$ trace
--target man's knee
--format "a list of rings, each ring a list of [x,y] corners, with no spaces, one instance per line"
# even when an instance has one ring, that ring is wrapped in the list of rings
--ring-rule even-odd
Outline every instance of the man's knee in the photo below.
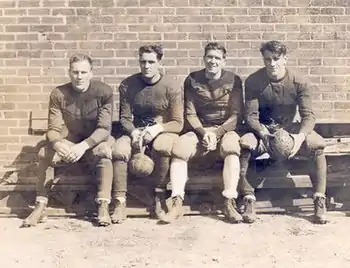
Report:
[[[165,156],[171,156],[174,145],[174,144],[179,137],[178,134],[172,133],[162,133],[156,137],[153,143],[153,148],[154,152],[158,153]]]
[[[112,147],[115,142],[115,140],[111,135],[106,142],[102,142],[96,146],[92,149],[92,156],[99,159],[100,158],[112,159]]]
[[[232,154],[239,156],[240,154],[240,149],[239,140],[240,138],[237,133],[233,131],[230,131],[226,133],[222,138],[220,146],[220,156],[224,158],[229,155],[234,155]]]
[[[132,151],[131,144],[131,138],[128,136],[124,135],[116,140],[112,146],[112,159],[114,160],[118,160],[126,162],[128,162],[130,158],[131,154],[131,149]]]
[[[244,149],[254,150],[258,145],[258,140],[254,134],[252,133],[247,133],[240,138],[239,143],[241,148]]]
[[[174,144],[172,152],[172,156],[176,158],[183,159],[181,160],[187,161],[192,157],[193,157],[196,152],[197,149],[198,139],[195,133],[193,132],[189,132],[179,137]]]
[[[322,150],[325,148],[325,141],[319,134],[314,131],[313,131],[308,135],[306,136],[306,140],[305,140],[307,148],[311,151]]]
[[[310,155],[313,157],[315,157],[324,154],[324,149],[326,145],[325,141],[319,134],[314,131],[312,131],[308,136],[307,134],[306,138],[305,142],[308,153]]]

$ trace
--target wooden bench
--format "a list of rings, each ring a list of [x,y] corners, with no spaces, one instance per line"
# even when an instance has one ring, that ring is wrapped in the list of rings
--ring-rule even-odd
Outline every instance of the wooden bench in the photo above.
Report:
[[[252,169],[251,174],[257,175],[256,179],[257,195],[258,200],[257,207],[259,211],[278,211],[288,209],[308,209],[312,208],[311,189],[311,182],[306,172],[307,162],[297,158],[289,161],[288,165],[272,163],[269,159],[262,158],[252,162]],[[328,201],[332,208],[346,208],[349,202],[347,198],[347,187],[350,182],[349,178],[350,148],[350,122],[318,121],[315,130],[325,138],[327,145],[325,152],[328,163]],[[55,171],[55,182],[52,188],[53,201],[49,201],[53,207],[48,213],[55,215],[86,214],[86,208],[91,208],[96,189],[96,185],[91,177],[84,173],[85,168],[76,164],[63,167],[58,167]],[[0,181],[0,212],[7,213],[20,213],[28,210],[35,199],[36,179],[35,173],[36,161],[24,168],[18,169],[9,167],[2,175]],[[189,180],[186,187],[187,193],[185,203],[190,205],[186,207],[187,213],[208,213],[216,210],[215,206],[209,205],[213,195],[217,197],[223,188],[221,174],[222,163],[218,162],[214,165],[203,170],[189,169]],[[149,182],[145,180],[138,180],[130,179],[128,193],[133,202],[129,202],[127,207],[134,207],[128,210],[129,215],[142,215],[147,214],[146,206],[150,204],[152,200],[146,189]],[[29,134],[43,136],[48,128],[46,114],[32,112],[30,118]],[[170,182],[167,188],[171,190]]]

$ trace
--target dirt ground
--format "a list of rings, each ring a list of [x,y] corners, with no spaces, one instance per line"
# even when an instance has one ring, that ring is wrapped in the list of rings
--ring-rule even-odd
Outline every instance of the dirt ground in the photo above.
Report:
[[[202,216],[185,216],[172,225],[158,225],[156,221],[145,218],[130,218],[122,225],[114,225],[106,228],[94,227],[92,223],[83,219],[63,218],[51,218],[46,222],[34,228],[25,229],[19,228],[22,220],[15,218],[0,218],[0,267],[37,267],[63,267],[75,268],[79,267],[92,268],[115,267],[121,268],[138,267],[233,267],[261,268],[278,267],[319,268],[328,267],[345,268],[350,267],[350,243],[349,238],[350,218],[342,215],[330,215],[331,222],[325,226],[314,225],[305,218],[285,215],[260,214],[257,222],[251,225],[245,224],[231,225],[217,218]]]

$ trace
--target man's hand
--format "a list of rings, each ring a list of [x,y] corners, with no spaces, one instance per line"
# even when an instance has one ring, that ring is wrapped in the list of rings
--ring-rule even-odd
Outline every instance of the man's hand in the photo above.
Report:
[[[149,126],[144,129],[143,137],[144,143],[145,144],[147,144],[154,140],[157,136],[158,135],[164,130],[162,125],[160,124],[154,124],[156,125]]]
[[[66,143],[62,141],[58,141],[54,143],[53,146],[54,149],[61,158],[63,161],[66,158],[70,151],[70,146]]]
[[[142,140],[142,130],[138,128],[136,128],[136,129],[132,131],[131,136],[131,144],[134,149],[141,149],[139,148],[140,146],[139,147],[140,141],[141,138]]]
[[[264,133],[261,137],[263,143],[265,147],[266,148],[268,149],[269,148],[270,140],[273,136],[272,134],[268,133]]]
[[[291,134],[294,140],[294,144],[293,148],[289,157],[289,159],[295,156],[296,154],[299,150],[302,144],[305,140],[306,139],[306,135],[304,133],[300,133],[298,134]]]
[[[72,163],[79,161],[86,151],[87,150],[89,149],[89,145],[84,141],[81,142],[77,144],[76,144],[70,148],[70,152],[68,154],[65,159],[65,161]]]
[[[202,144],[208,151],[212,151],[216,150],[217,144],[217,138],[215,133],[209,131],[205,133],[202,140]]]

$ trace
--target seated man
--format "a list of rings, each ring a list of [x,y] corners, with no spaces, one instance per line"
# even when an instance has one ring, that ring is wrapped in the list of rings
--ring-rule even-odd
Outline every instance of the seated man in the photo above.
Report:
[[[287,50],[285,45],[277,41],[270,41],[262,45],[260,50],[262,55],[265,67],[260,69],[248,77],[245,83],[245,119],[252,132],[244,135],[240,141],[242,150],[241,153],[241,177],[239,189],[245,200],[245,210],[243,214],[243,220],[248,223],[255,222],[255,201],[254,190],[247,178],[248,163],[252,155],[257,156],[262,154],[268,152],[271,147],[269,144],[271,136],[276,130],[282,128],[287,131],[292,135],[294,143],[288,158],[292,158],[296,153],[308,157],[310,162],[310,175],[314,188],[314,206],[315,212],[314,219],[316,223],[326,223],[325,214],[326,209],[325,206],[326,174],[327,170],[326,160],[323,150],[325,145],[323,138],[313,131],[315,124],[315,115],[312,108],[311,88],[302,78],[286,68],[287,58]],[[300,123],[297,127],[293,124],[293,120],[297,112],[298,107],[301,119]]]
[[[241,124],[241,112],[243,106],[242,82],[239,76],[229,71],[224,70],[226,59],[226,50],[222,45],[215,43],[209,43],[205,46],[203,59],[205,65],[205,69],[191,73],[184,82],[185,106],[185,119],[189,126],[190,131],[180,136],[179,140],[175,143],[172,154],[172,160],[170,170],[170,177],[172,188],[172,203],[168,213],[161,217],[161,221],[165,223],[170,223],[177,218],[182,215],[182,206],[184,198],[185,185],[188,178],[188,160],[205,157],[208,162],[212,155],[216,157],[220,156],[224,160],[224,164],[222,173],[224,185],[224,190],[222,194],[225,198],[223,211],[228,221],[235,223],[241,222],[242,218],[236,209],[237,187],[239,179],[239,158],[240,152],[239,137],[235,130],[237,125]]]
[[[44,149],[44,155],[39,159],[38,176],[38,187],[35,210],[23,221],[23,227],[28,227],[36,225],[42,218],[48,201],[48,195],[53,182],[53,170],[54,162],[61,161],[69,163],[74,163],[84,158],[91,168],[95,175],[98,186],[98,192],[96,197],[96,201],[99,205],[98,216],[98,221],[99,225],[107,225],[104,219],[106,212],[108,215],[108,206],[110,199],[113,175],[113,171],[111,157],[111,147],[113,138],[110,134],[112,122],[113,92],[109,86],[99,81],[91,81],[92,77],[92,60],[88,55],[82,54],[76,54],[71,57],[69,63],[69,74],[71,82],[57,87],[50,94],[47,137],[48,143]],[[64,134],[66,129],[68,133]],[[107,145],[107,139],[110,146]]]
[[[168,174],[170,162],[170,156],[174,141],[183,127],[183,102],[181,86],[174,80],[160,73],[163,51],[161,45],[146,45],[139,48],[139,63],[141,72],[130,76],[123,80],[119,88],[120,96],[120,124],[125,135],[117,139],[113,150],[114,184],[115,192],[119,201],[118,206],[120,211],[112,219],[113,222],[120,223],[125,219],[125,205],[127,185],[128,164],[133,155],[142,151],[142,147],[146,146],[149,148],[144,152],[154,159],[154,168],[153,173],[149,175],[154,179],[152,189],[154,188],[154,200],[152,216],[158,217],[162,212],[162,205],[165,201],[166,179]]]

